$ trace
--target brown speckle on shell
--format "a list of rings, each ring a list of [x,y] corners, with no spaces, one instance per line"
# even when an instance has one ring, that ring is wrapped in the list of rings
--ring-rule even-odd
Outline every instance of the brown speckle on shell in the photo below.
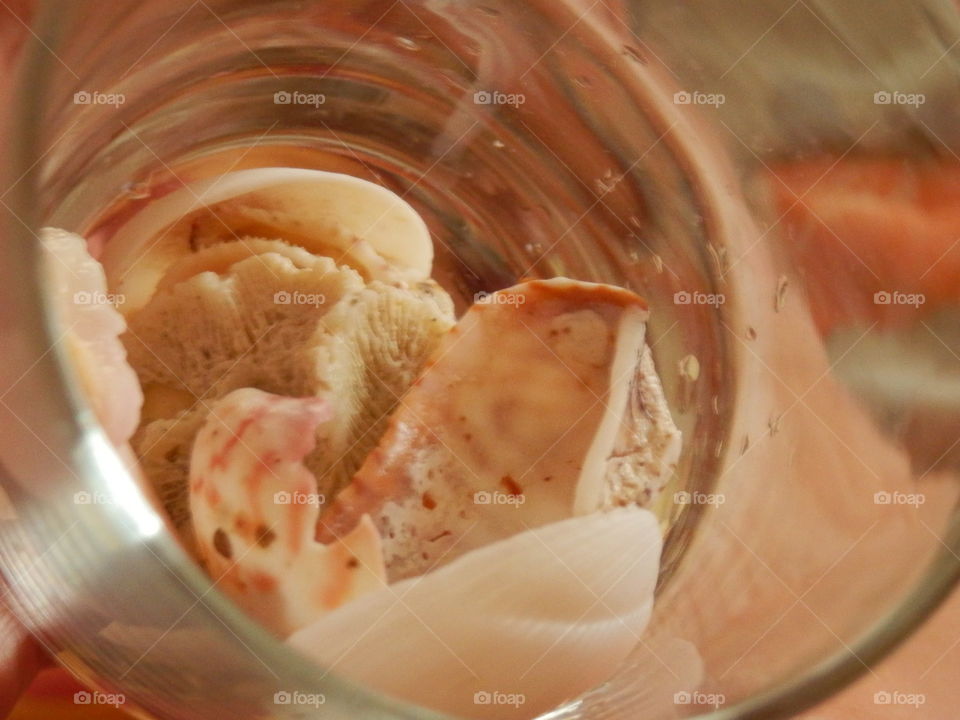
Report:
[[[226,559],[232,559],[232,545],[229,537],[225,531],[221,528],[217,528],[213,535],[212,543],[216,552]]]
[[[276,538],[276,533],[263,525],[258,525],[255,531],[256,543],[262,548],[267,548],[273,543]]]

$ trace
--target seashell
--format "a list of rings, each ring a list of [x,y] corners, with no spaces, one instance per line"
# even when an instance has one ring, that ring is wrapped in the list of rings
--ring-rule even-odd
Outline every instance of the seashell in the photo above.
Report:
[[[45,228],[40,231],[40,241],[44,251],[48,286],[53,297],[54,308],[63,329],[62,345],[66,350],[86,398],[112,443],[128,456],[127,443],[138,425],[143,397],[136,374],[127,362],[126,352],[118,337],[126,328],[125,321],[114,305],[115,301],[122,306],[123,297],[108,294],[106,280],[102,267],[87,251],[86,241],[80,236],[59,229]]]
[[[169,269],[200,250],[255,238],[279,239],[353,267],[368,279],[412,282],[430,277],[433,253],[429,231],[417,212],[398,195],[381,186],[346,174],[295,168],[259,168],[233,172],[191,183],[149,204],[114,233],[101,258],[113,291],[128,297],[122,312],[129,315],[145,305]],[[223,261],[219,253],[237,252],[233,249],[210,252],[204,260],[215,266]]]
[[[198,554],[213,579],[239,606],[267,627],[284,636],[359,595],[383,587],[385,576],[378,533],[369,518],[363,518],[349,533],[326,546],[315,541],[316,519],[324,499],[317,494],[316,479],[302,461],[316,444],[316,427],[333,419],[333,407],[322,398],[288,398],[245,387],[229,394],[214,405],[195,441],[190,466],[190,504]]]
[[[641,298],[623,288],[561,279],[529,281],[494,294],[474,305],[447,335],[393,417],[382,442],[321,517],[320,537],[324,542],[351,529],[362,515],[371,515],[380,531],[391,581],[414,576],[470,550],[534,527],[635,500],[631,497],[618,502],[619,486],[611,488],[608,481],[625,477],[623,457],[613,457],[615,448],[623,446],[623,425],[636,418],[628,401],[638,381],[659,385],[644,344],[646,305]],[[674,459],[674,445],[663,446],[664,457],[645,457],[651,481],[660,487],[660,471]],[[678,434],[667,411],[653,418]]]
[[[146,403],[141,428],[132,441],[145,472],[187,545],[192,535],[187,497],[190,449],[211,403],[244,386],[292,397],[327,396],[338,408],[335,420],[320,427],[317,446],[305,462],[318,479],[318,491],[331,497],[347,484],[385,431],[390,413],[455,319],[451,299],[431,280],[400,287],[375,280],[365,284],[356,271],[276,240],[248,243],[264,251],[254,257],[247,256],[218,271],[190,275],[168,287],[163,285],[175,271],[171,269],[147,305],[129,318],[129,331],[123,339],[144,389]],[[239,243],[210,247],[213,252]]]
[[[600,684],[613,675],[639,641],[650,616],[661,551],[661,536],[655,515],[641,508],[625,508],[556,522],[477,549],[432,572],[365,595],[293,634],[288,642],[332,672],[396,698],[458,717],[505,720],[533,717]]]

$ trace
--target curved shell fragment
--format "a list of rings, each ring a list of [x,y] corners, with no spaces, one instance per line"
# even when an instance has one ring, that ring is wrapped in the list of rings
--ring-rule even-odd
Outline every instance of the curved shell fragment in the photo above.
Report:
[[[214,405],[196,440],[190,467],[190,504],[199,555],[217,584],[250,614],[283,636],[358,596],[383,586],[385,577],[379,536],[369,518],[362,518],[355,528],[327,546],[315,541],[316,520],[324,499],[318,495],[315,476],[303,465],[303,458],[314,448],[317,426],[333,419],[331,404],[320,398],[287,398],[248,388],[232,392]]]
[[[288,642],[332,671],[384,693],[458,717],[503,720],[535,717],[609,679],[637,644],[650,618],[662,544],[656,516],[637,507],[563,520],[480,548],[425,576],[406,580],[365,596],[293,634]],[[483,703],[481,698],[495,694],[512,702]]]
[[[113,444],[128,455],[127,444],[138,424],[143,396],[136,374],[128,363],[126,351],[118,337],[126,330],[125,320],[115,307],[115,302],[122,306],[123,297],[108,294],[106,280],[102,267],[87,251],[86,242],[82,237],[59,229],[45,228],[39,233],[56,310],[63,327],[62,343],[67,349],[85,396]]]
[[[345,174],[297,168],[259,168],[233,172],[191,183],[149,204],[115,232],[104,250],[102,261],[115,292],[123,293],[129,298],[123,312],[132,314],[147,302],[170,267],[205,245],[238,242],[242,244],[249,238],[281,239],[353,267],[370,279],[413,281],[429,278],[433,255],[430,233],[420,216],[405,200],[385,187]]]

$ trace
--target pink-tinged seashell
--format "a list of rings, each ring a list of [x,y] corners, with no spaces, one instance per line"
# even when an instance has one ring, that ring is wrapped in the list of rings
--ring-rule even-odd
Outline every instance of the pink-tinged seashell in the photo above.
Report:
[[[85,396],[112,443],[122,452],[128,465],[132,461],[127,444],[138,424],[143,397],[136,374],[127,362],[126,351],[118,338],[126,329],[125,321],[116,308],[124,302],[123,296],[108,293],[103,267],[87,252],[86,242],[82,237],[59,229],[44,228],[39,235],[45,254],[45,269],[54,304],[63,333],[59,344],[66,350]]]
[[[323,498],[318,495],[316,478],[303,464],[304,457],[314,448],[317,427],[333,418],[332,406],[322,398],[287,398],[248,388],[233,391],[214,405],[195,441],[190,467],[190,503],[199,555],[216,583],[248,613],[279,634],[287,634],[360,595],[383,587],[385,577],[379,535],[370,519],[365,517],[350,531],[326,546],[315,540],[315,529]]]

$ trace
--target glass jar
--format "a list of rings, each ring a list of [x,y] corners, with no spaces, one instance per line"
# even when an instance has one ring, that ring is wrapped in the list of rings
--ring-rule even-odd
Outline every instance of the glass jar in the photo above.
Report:
[[[434,715],[361,689],[311,664],[244,617],[185,556],[104,440],[69,371],[43,280],[36,231],[47,224],[79,232],[100,253],[117,227],[147,203],[195,179],[243,168],[277,165],[336,170],[379,182],[400,194],[424,216],[436,243],[436,277],[463,307],[476,292],[506,287],[522,277],[562,275],[629,286],[650,300],[649,338],[685,448],[675,479],[654,505],[667,534],[654,619],[630,659],[610,682],[559,708],[550,718],[777,717],[801,710],[848,682],[913,629],[953,586],[958,574],[956,459],[949,429],[958,427],[957,367],[940,357],[960,347],[940,332],[957,306],[884,308],[881,293],[909,295],[914,289],[864,283],[843,237],[825,245],[794,216],[819,181],[851,163],[895,158],[907,174],[938,167],[949,154],[957,105],[941,98],[956,74],[947,49],[959,18],[947,4],[874,11],[864,3],[756,3],[732,13],[722,2],[581,3],[570,0],[342,0],[337,3],[249,0],[106,3],[43,3],[12,117],[3,245],[1,490],[0,558],[21,616],[70,669],[159,718],[305,717],[310,709],[276,703],[277,692],[323,695],[323,718],[426,718]],[[793,180],[820,167],[798,192]],[[78,491],[105,501],[77,504]]]

